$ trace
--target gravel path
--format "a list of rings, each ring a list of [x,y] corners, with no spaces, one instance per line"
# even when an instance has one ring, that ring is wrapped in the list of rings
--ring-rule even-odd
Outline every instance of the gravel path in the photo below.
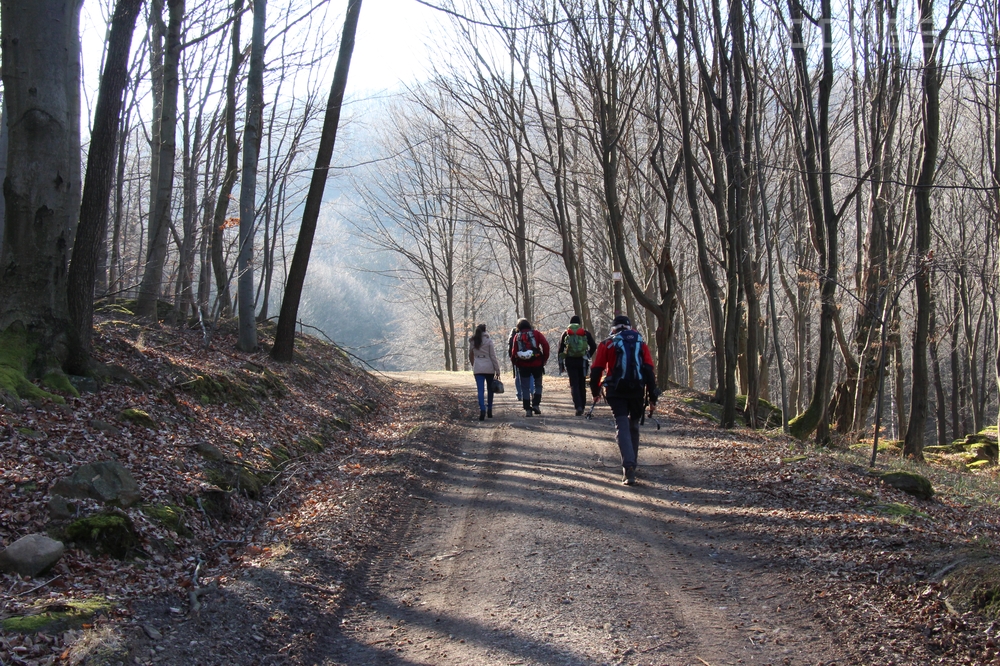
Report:
[[[511,392],[501,397],[496,419],[460,425],[461,440],[453,458],[443,462],[434,494],[416,499],[422,506],[406,526],[398,547],[388,548],[371,568],[363,595],[340,616],[340,629],[325,639],[323,664],[547,665],[568,664],[655,664],[684,665],[845,663],[834,638],[806,601],[806,593],[788,584],[796,574],[782,562],[758,560],[729,525],[726,512],[737,500],[713,483],[712,470],[697,441],[665,420],[658,432],[650,421],[642,429],[638,486],[624,488],[609,409],[600,404],[592,421],[573,416],[566,379],[547,377],[542,417],[525,418]],[[475,401],[470,377],[427,373],[399,376],[407,381],[455,390]]]

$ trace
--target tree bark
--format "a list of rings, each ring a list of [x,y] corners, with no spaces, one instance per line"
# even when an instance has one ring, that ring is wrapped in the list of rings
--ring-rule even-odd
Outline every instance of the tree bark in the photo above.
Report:
[[[247,90],[247,115],[244,129],[243,156],[240,202],[240,244],[238,258],[239,333],[238,348],[249,353],[257,348],[257,337],[255,311],[253,261],[257,172],[263,109],[264,34],[265,28],[266,0],[253,0],[254,16]]]
[[[105,242],[110,193],[114,177],[116,157],[116,144],[128,74],[128,61],[134,29],[143,0],[118,0],[113,13],[108,41],[108,49],[96,105],[78,226],[68,277],[67,296],[70,325],[68,332],[69,354],[64,369],[73,374],[87,374],[90,364],[91,338],[93,327],[93,300],[98,256]]]
[[[293,358],[295,328],[298,310],[326,182],[339,124],[340,114],[348,76],[362,0],[349,0],[345,18],[339,53],[328,103],[312,178],[306,201],[301,225],[281,307],[271,356],[278,362],[291,362]]]
[[[69,259],[80,211],[81,191],[80,158],[80,85],[79,0],[37,0],[31,3],[6,0],[0,4],[0,31],[2,35],[2,70],[9,136],[6,177],[3,184],[5,198],[4,237],[0,267],[0,331],[7,331],[13,324],[27,331],[36,343],[39,357],[50,356],[60,365],[67,357],[66,337],[69,320],[67,293]]]
[[[164,87],[159,132],[159,144],[156,151],[158,170],[156,181],[151,184],[155,189],[155,207],[150,210],[150,233],[142,282],[140,286],[136,315],[157,320],[157,303],[161,294],[164,268],[168,245],[176,147],[176,132],[181,44],[181,25],[183,21],[185,4],[183,0],[167,0],[169,19],[165,45],[163,76]]]
[[[927,347],[931,302],[930,284],[933,258],[929,255],[932,229],[931,193],[935,174],[938,149],[940,116],[939,97],[940,81],[936,66],[937,58],[933,20],[934,0],[920,0],[920,22],[923,47],[923,153],[914,196],[915,216],[915,287],[917,306],[913,339],[910,417],[903,449],[903,456],[923,460],[924,435],[928,413],[928,379]]]

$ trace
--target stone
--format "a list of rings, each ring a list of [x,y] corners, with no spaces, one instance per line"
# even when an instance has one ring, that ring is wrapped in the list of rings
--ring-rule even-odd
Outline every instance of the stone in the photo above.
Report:
[[[91,419],[91,427],[99,431],[109,435],[116,436],[121,433],[121,429],[118,427],[106,421],[98,419]]]
[[[217,447],[210,443],[202,441],[193,445],[192,448],[205,459],[211,461],[221,461],[225,460],[225,454]]]
[[[67,377],[71,385],[81,394],[88,393],[99,393],[99,383],[93,378],[84,376],[72,375],[68,375]]]
[[[879,478],[887,485],[912,495],[920,499],[931,499],[934,494],[933,487],[928,479],[918,474],[904,471],[891,471],[881,474]]]
[[[75,515],[75,507],[63,496],[56,494],[51,496],[48,505],[50,517],[55,520],[62,520],[70,518]]]
[[[105,504],[111,504],[126,508],[135,504],[140,498],[138,486],[131,474],[126,468],[116,461],[101,461],[81,466],[68,477],[58,480],[50,490],[50,494],[76,499],[88,498],[97,500]]]
[[[0,570],[10,573],[15,573],[25,576],[33,577],[45,571],[57,562],[65,552],[64,544],[43,534],[31,534],[19,539],[5,549],[0,554]]]

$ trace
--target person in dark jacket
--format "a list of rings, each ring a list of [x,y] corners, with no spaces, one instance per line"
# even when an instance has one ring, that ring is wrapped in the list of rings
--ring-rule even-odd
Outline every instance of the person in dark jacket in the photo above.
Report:
[[[591,391],[596,402],[599,398],[602,387],[602,375],[607,372],[603,385],[605,398],[613,413],[616,425],[616,439],[621,453],[623,472],[622,484],[634,485],[639,443],[639,423],[642,418],[645,400],[648,396],[651,415],[654,410],[659,393],[656,383],[652,356],[648,346],[631,326],[629,318],[622,314],[614,318],[609,337],[598,346],[593,361],[590,378]],[[625,359],[621,365],[618,357],[622,350],[635,356]],[[636,375],[629,377],[630,370],[634,370]]]
[[[572,315],[569,326],[561,337],[558,349],[558,356],[560,372],[567,371],[576,415],[581,417],[586,406],[586,370],[588,362],[594,355],[597,345],[592,334],[582,327],[579,315]]]
[[[519,379],[519,370],[517,365],[512,365],[514,384],[516,392],[517,400],[521,401],[526,398],[530,399],[533,392],[533,383],[530,374],[528,380],[529,390],[526,394],[522,395],[522,383]],[[516,324],[511,330],[507,342],[508,353],[511,348],[515,337],[519,332]]]
[[[521,318],[516,325],[517,333],[513,336],[508,350],[512,363],[517,369],[517,380],[520,384],[520,392],[526,416],[530,417],[534,414],[541,414],[540,405],[542,394],[542,380],[545,365],[550,355],[549,343],[541,332],[533,328],[527,319]]]

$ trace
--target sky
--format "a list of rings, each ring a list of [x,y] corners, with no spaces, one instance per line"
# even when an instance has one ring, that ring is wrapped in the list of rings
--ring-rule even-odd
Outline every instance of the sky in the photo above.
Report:
[[[432,58],[426,43],[431,32],[443,17],[442,13],[411,0],[364,0],[361,12],[348,82],[347,95],[349,99],[357,99],[398,89],[401,83],[410,83],[422,79]],[[81,11],[81,41],[83,60],[84,94],[92,99],[84,100],[84,108],[92,105],[100,74],[101,61],[105,40],[107,0],[86,0]],[[347,5],[347,0],[330,0],[334,11],[330,12],[333,22],[327,29],[332,42],[337,44],[343,25],[343,12]],[[145,28],[144,19],[140,17],[133,43],[141,39],[141,33]],[[331,62],[328,70],[332,72],[335,63]],[[282,0],[270,0],[275,4]]]
[[[397,88],[400,82],[409,83],[422,78],[430,61],[430,53],[425,43],[430,32],[440,19],[440,13],[413,0],[365,0],[360,14],[358,30],[348,81],[348,94],[352,96]]]

